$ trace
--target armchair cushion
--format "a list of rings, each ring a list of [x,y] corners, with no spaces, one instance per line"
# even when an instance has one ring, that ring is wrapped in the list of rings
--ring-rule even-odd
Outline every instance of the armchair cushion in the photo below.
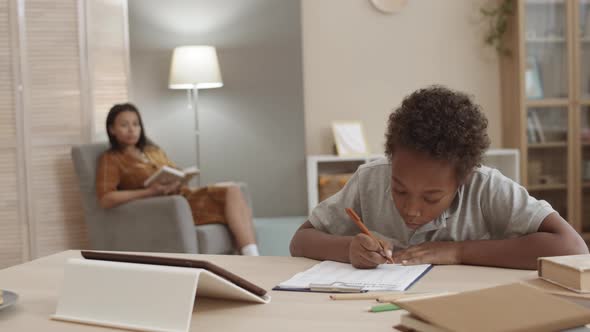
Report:
[[[234,251],[231,234],[226,226],[221,224],[206,224],[196,227],[196,236],[199,249],[199,252],[206,252],[210,254],[232,254]]]
[[[186,200],[181,196],[163,196],[133,201],[108,210],[103,210],[101,214],[104,233],[102,244],[106,247],[100,249],[117,250],[128,250],[141,251],[199,253],[198,245],[190,209]]]

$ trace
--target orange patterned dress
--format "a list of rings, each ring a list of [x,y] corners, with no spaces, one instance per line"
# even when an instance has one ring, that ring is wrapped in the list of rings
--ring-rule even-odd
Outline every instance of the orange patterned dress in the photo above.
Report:
[[[143,189],[143,182],[164,165],[178,168],[159,147],[148,145],[143,149],[147,160],[143,161],[119,151],[109,150],[100,156],[96,179],[96,186],[97,194],[99,201],[107,193],[118,190],[132,190]],[[179,193],[188,200],[192,212],[194,223],[198,225],[214,223],[226,223],[225,210],[227,187],[211,186],[193,189],[184,186]]]

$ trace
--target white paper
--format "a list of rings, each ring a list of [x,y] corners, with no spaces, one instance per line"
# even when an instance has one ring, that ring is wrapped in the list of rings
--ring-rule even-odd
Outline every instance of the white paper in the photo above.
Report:
[[[404,291],[431,266],[428,264],[406,266],[398,264],[383,264],[374,269],[356,269],[350,264],[328,261],[324,261],[303,272],[298,273],[290,279],[279,284],[278,287],[282,289],[306,289],[312,284],[351,286],[362,286],[364,290],[373,291],[391,290],[392,291]]]

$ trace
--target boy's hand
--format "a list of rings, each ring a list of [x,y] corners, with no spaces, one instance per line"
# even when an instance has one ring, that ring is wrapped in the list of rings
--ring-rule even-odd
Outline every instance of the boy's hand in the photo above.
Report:
[[[349,254],[349,258],[352,265],[357,268],[366,269],[375,268],[377,265],[386,263],[385,255],[391,256],[391,245],[390,245],[384,241],[380,240],[380,242],[386,252],[382,252],[380,244],[365,234],[360,233],[353,237],[350,245]]]
[[[426,242],[397,252],[392,255],[395,263],[406,265],[425,264],[448,265],[457,264],[461,264],[461,242],[452,242]]]

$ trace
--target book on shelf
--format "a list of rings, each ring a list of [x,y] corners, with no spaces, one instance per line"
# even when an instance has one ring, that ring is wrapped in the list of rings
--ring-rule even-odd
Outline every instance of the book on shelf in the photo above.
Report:
[[[527,135],[528,143],[531,144],[538,143],[539,139],[537,135],[531,115],[529,115],[531,114],[527,115]]]
[[[186,168],[182,170],[177,169],[167,166],[163,166],[155,173],[151,176],[144,182],[144,186],[148,187],[155,182],[159,182],[161,184],[169,184],[178,181],[183,185],[187,184],[193,177],[198,175],[201,171],[196,167],[192,167]]]
[[[540,143],[546,142],[543,128],[541,122],[537,113],[538,112],[532,111],[531,114],[531,118],[533,123],[533,127],[537,136],[539,144]]]
[[[582,255],[575,255],[548,257],[540,257],[538,260],[538,273],[539,277],[550,282],[574,291],[581,293],[590,293],[590,254],[584,254]]]
[[[423,331],[427,332],[452,331],[556,331],[583,326],[590,323],[590,309],[566,300],[562,299],[521,283],[512,283],[488,288],[428,298],[414,299],[401,299],[393,302],[408,311],[410,315],[401,317],[401,324],[394,327],[401,331]]]
[[[525,94],[528,99],[541,99],[544,95],[539,64],[537,59],[533,56],[528,56],[526,60],[526,66],[524,78],[525,78]]]

